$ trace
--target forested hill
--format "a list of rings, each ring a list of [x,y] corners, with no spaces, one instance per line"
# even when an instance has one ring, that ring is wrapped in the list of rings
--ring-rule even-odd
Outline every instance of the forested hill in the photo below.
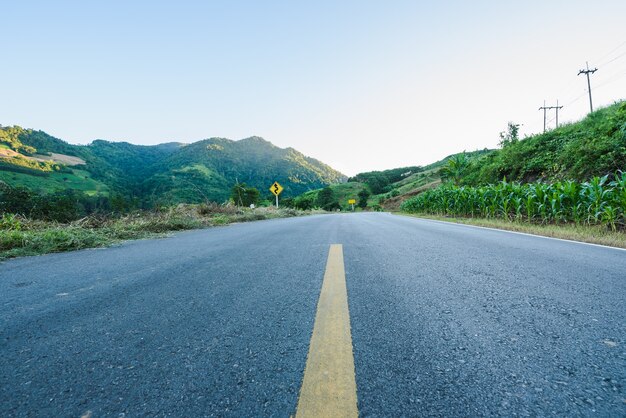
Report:
[[[214,201],[223,203],[230,195],[230,190],[237,181],[259,189],[262,196],[266,194],[270,185],[276,180],[283,186],[285,198],[330,184],[345,181],[347,177],[318,160],[310,158],[291,148],[282,149],[259,137],[253,137],[237,141],[220,138],[212,138],[189,144],[175,142],[151,146],[141,146],[128,143],[97,140],[88,145],[73,145],[40,131],[17,127],[0,127],[0,180],[11,187],[22,186],[38,193],[49,193],[61,190],[75,190],[94,196],[106,196],[117,195],[134,201],[145,207],[157,204],[172,204],[184,202]]]

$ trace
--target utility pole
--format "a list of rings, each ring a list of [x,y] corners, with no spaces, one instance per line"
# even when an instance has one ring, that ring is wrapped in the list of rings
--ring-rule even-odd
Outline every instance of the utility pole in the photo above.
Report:
[[[544,127],[543,131],[545,134],[546,130],[546,118],[547,110],[556,109],[556,126],[558,129],[558,115],[559,109],[563,108],[563,106],[559,106],[558,103],[558,99],[557,101],[557,105],[555,106],[546,106],[545,103],[545,99],[544,101],[544,106],[540,107],[539,110],[543,110],[544,114]]]
[[[588,62],[586,62],[587,69],[585,71],[584,69],[579,71],[578,75],[583,74],[585,74],[587,78],[588,86],[589,97],[590,107],[590,111],[593,112],[592,97],[591,93],[590,78],[589,74],[591,73],[592,74],[596,72],[598,68],[595,68],[592,70],[589,69]]]

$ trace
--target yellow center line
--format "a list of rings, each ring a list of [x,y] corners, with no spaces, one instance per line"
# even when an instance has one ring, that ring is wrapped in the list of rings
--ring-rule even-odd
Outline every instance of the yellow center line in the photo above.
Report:
[[[342,246],[341,244],[333,244],[330,248],[312,335],[297,409],[296,417],[358,417],[356,386],[351,334]]]

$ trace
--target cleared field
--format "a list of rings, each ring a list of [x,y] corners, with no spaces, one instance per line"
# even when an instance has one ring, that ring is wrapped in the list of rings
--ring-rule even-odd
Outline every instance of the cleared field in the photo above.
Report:
[[[0,158],[9,158],[17,156],[20,156],[20,154],[12,150],[8,147],[5,145],[0,145]]]
[[[83,165],[87,163],[84,160],[78,157],[55,153],[50,153],[50,155],[35,154],[32,158],[38,161],[52,161],[63,164],[68,166]]]

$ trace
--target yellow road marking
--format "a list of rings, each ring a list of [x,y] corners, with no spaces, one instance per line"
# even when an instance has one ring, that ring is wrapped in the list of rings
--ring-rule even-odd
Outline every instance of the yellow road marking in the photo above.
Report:
[[[297,408],[296,417],[358,417],[356,386],[348,304],[342,246],[341,244],[333,244],[330,248],[320,296],[299,399]]]

